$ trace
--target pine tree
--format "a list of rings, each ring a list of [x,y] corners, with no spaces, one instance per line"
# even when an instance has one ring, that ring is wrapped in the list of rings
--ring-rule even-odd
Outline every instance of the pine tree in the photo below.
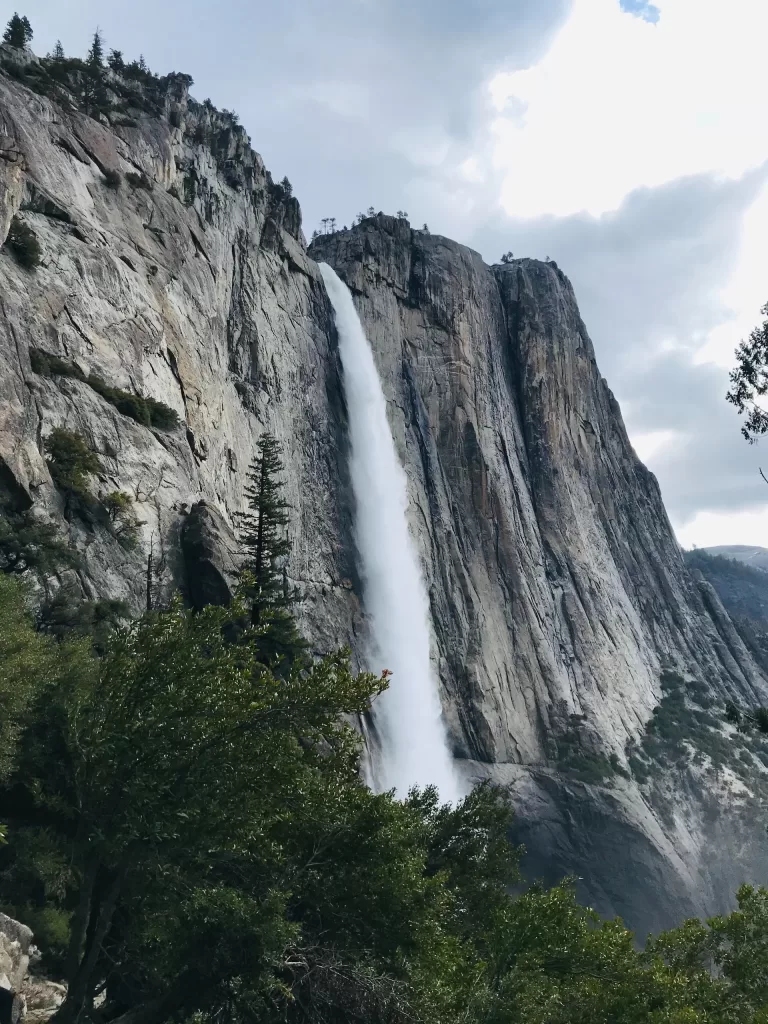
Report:
[[[15,11],[8,23],[2,39],[10,45],[21,49],[25,48],[29,43],[33,36],[33,31],[27,16],[21,17]]]
[[[265,433],[257,444],[257,456],[251,467],[245,493],[250,511],[240,514],[240,541],[245,555],[239,577],[238,594],[249,604],[251,624],[261,632],[259,647],[264,661],[271,662],[282,659],[293,661],[306,646],[298,633],[290,608],[295,601],[295,595],[288,592],[281,564],[292,548],[284,530],[289,521],[289,503],[282,497],[283,485],[279,478],[284,469],[281,445],[272,434]]]
[[[288,197],[292,196],[293,192],[293,187],[286,175],[281,181],[280,185],[283,191],[284,196]]]
[[[63,46],[60,40],[57,40],[52,53],[52,59],[59,61],[64,60],[65,56]]]
[[[106,105],[107,99],[106,89],[104,81],[104,62],[103,41],[99,30],[97,29],[94,34],[92,43],[87,55],[86,64],[87,69],[84,96],[86,109],[90,114],[95,107],[97,109]]]
[[[107,63],[111,70],[117,73],[121,73],[125,68],[125,64],[122,51],[114,49],[112,49],[107,59]]]
[[[86,63],[89,69],[92,73],[99,72],[103,69],[104,60],[103,49],[103,41],[98,27],[94,33],[93,40],[86,59]]]

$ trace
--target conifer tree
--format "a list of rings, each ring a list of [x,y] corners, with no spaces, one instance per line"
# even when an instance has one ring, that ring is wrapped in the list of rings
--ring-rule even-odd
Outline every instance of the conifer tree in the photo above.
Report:
[[[86,60],[87,69],[84,96],[87,112],[92,112],[93,108],[103,107],[106,103],[107,96],[104,81],[104,53],[103,42],[100,31],[96,29]]]
[[[55,60],[60,61],[65,58],[65,53],[61,41],[57,40],[52,53],[52,58]]]
[[[281,445],[271,433],[265,433],[257,444],[257,456],[250,469],[245,493],[250,510],[240,515],[240,540],[244,554],[239,580],[238,592],[250,608],[251,625],[259,629],[262,634],[261,650],[265,661],[284,659],[292,661],[306,646],[299,635],[290,609],[296,596],[288,591],[280,564],[292,547],[284,531],[289,521],[289,504],[283,497],[283,484],[279,478],[284,469]]]
[[[122,51],[114,49],[112,49],[107,59],[108,66],[116,73],[121,73],[125,68],[125,63]]]
[[[4,42],[21,49],[25,48],[29,43],[33,36],[33,31],[27,16],[21,17],[15,11],[6,28],[3,37]]]
[[[86,59],[86,63],[91,72],[100,72],[103,68],[103,41],[98,27],[94,33],[91,46]]]

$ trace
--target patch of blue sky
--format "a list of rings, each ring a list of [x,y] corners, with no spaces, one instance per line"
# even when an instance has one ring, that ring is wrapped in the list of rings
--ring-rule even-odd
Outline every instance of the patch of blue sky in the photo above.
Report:
[[[620,0],[620,5],[622,10],[651,23],[655,23],[659,21],[660,15],[660,9],[648,0]]]

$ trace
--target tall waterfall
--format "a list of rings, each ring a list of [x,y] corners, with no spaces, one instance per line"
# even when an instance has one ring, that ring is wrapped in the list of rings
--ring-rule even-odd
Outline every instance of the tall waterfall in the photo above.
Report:
[[[395,788],[401,797],[414,785],[436,784],[443,800],[455,801],[462,795],[447,744],[437,688],[430,662],[430,625],[428,601],[415,549],[407,527],[407,480],[397,457],[387,417],[386,403],[370,346],[346,286],[327,264],[319,264],[335,314],[349,419],[351,448],[350,473],[356,505],[355,534],[364,585],[364,603],[370,619],[371,641],[367,665],[372,671],[391,670],[390,688],[374,703],[374,718],[382,747],[371,768],[372,783],[381,790]]]

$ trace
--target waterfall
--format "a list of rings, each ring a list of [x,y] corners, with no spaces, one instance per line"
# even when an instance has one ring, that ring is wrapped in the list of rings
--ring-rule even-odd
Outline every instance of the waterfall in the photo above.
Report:
[[[403,797],[411,786],[436,785],[443,800],[456,802],[462,793],[449,751],[437,687],[430,663],[430,621],[428,601],[414,545],[407,527],[407,479],[397,457],[387,417],[386,402],[370,347],[346,285],[327,264],[319,265],[335,314],[343,373],[343,383],[348,411],[351,450],[350,474],[356,504],[355,535],[364,587],[364,604],[370,620],[371,639],[367,663],[371,671],[391,670],[390,688],[374,702],[374,721],[382,746],[371,767],[371,780],[376,789],[394,789]]]

